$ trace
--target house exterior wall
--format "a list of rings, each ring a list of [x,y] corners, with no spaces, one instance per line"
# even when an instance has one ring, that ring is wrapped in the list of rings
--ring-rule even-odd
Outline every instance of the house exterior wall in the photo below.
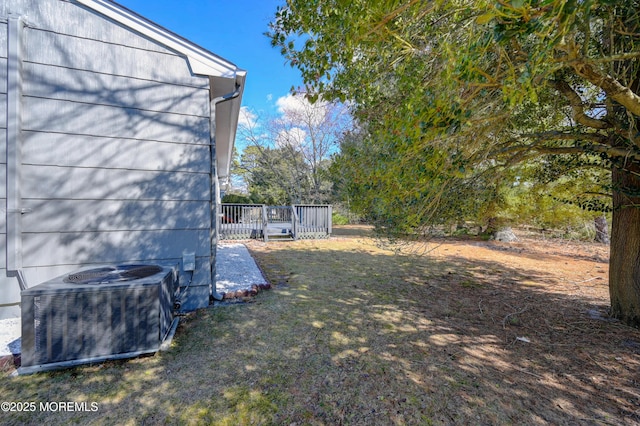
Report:
[[[20,185],[22,205],[28,212],[22,215],[22,265],[27,283],[31,286],[87,265],[130,262],[179,264],[184,250],[196,252],[196,272],[182,309],[189,310],[208,305],[211,283],[210,258],[211,191],[209,78],[192,75],[185,59],[161,46],[72,2],[61,0],[4,0],[0,6],[0,132],[6,135],[7,83],[7,21],[10,14],[24,15],[26,24],[23,30],[23,79],[21,136],[22,158]],[[0,318],[15,315],[19,298],[19,288],[16,278],[6,277],[6,229],[5,214],[0,214]],[[6,143],[0,143],[0,202],[6,206]]]
[[[6,144],[2,142],[6,139],[7,93],[7,22],[5,18],[0,24],[0,135],[4,135],[0,140],[0,242],[0,287],[2,290],[0,293],[0,319],[9,316],[14,316],[20,313],[19,306],[15,306],[15,301],[19,300],[19,289],[16,278],[6,278],[6,236],[7,232],[6,217],[6,173],[7,169],[6,156]],[[5,15],[1,15],[0,19],[4,19]]]

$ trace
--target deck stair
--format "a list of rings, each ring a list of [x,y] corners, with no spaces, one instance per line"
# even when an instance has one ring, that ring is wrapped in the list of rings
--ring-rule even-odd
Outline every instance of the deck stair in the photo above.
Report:
[[[290,206],[263,206],[263,218],[263,235],[265,243],[268,239],[278,240],[295,240],[295,209]]]
[[[282,223],[277,226],[270,225],[266,228],[266,232],[264,234],[264,241],[275,240],[296,240],[292,230],[292,223]]]

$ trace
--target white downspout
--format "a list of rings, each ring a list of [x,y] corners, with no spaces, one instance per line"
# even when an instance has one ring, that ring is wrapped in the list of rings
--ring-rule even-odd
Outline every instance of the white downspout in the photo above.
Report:
[[[211,128],[210,143],[211,162],[210,203],[211,216],[210,233],[210,264],[211,278],[213,287],[212,292],[212,298],[218,301],[222,300],[222,296],[217,292],[216,288],[215,273],[216,273],[215,262],[218,230],[219,230],[218,206],[220,203],[220,196],[217,170],[216,147],[216,125],[215,121],[216,113],[216,106],[220,103],[234,99],[240,95],[240,88],[236,83],[236,90],[225,95],[212,99],[210,103],[210,130]]]
[[[23,16],[10,15],[8,19],[8,33],[7,46],[8,50],[7,69],[7,92],[6,165],[7,169],[6,180],[6,238],[6,260],[7,276],[17,278],[21,290],[26,290],[27,284],[22,269],[23,265],[22,256],[23,251],[22,242],[22,215],[28,211],[22,208],[21,185],[22,145],[22,106],[23,84],[23,30],[25,23]]]

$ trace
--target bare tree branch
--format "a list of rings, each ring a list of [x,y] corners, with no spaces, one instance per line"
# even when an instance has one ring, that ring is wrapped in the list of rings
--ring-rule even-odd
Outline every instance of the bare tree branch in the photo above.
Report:
[[[577,62],[572,66],[578,75],[584,78],[596,86],[602,89],[615,101],[619,103],[635,116],[640,116],[640,97],[631,90],[609,75],[600,73],[590,64],[583,62]]]
[[[542,132],[520,135],[502,144],[500,148],[492,152],[491,156],[495,158],[505,155],[513,155],[508,161],[511,164],[520,162],[532,156],[543,154],[569,154],[592,153],[602,153],[613,158],[625,158],[640,161],[640,151],[636,149],[627,147],[613,146],[609,143],[609,139],[604,135],[597,133],[570,133],[555,131],[549,131],[547,132]],[[556,141],[568,141],[583,142],[583,144],[577,145],[560,147],[547,145],[548,142],[553,142]],[[517,143],[525,138],[534,141],[530,143]]]
[[[570,104],[573,112],[573,117],[576,122],[584,126],[596,129],[605,129],[610,128],[613,126],[605,120],[596,119],[585,114],[585,106],[581,98],[571,86],[567,82],[559,80],[555,80],[551,82],[557,90],[566,97]]]

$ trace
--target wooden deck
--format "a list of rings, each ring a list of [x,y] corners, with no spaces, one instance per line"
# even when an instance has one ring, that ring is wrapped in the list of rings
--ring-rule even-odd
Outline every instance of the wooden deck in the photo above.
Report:
[[[262,239],[266,241],[270,239],[288,240],[326,238],[330,237],[332,224],[331,219],[332,209],[331,205],[309,205],[275,206],[240,204],[222,204],[220,207],[219,240]]]

